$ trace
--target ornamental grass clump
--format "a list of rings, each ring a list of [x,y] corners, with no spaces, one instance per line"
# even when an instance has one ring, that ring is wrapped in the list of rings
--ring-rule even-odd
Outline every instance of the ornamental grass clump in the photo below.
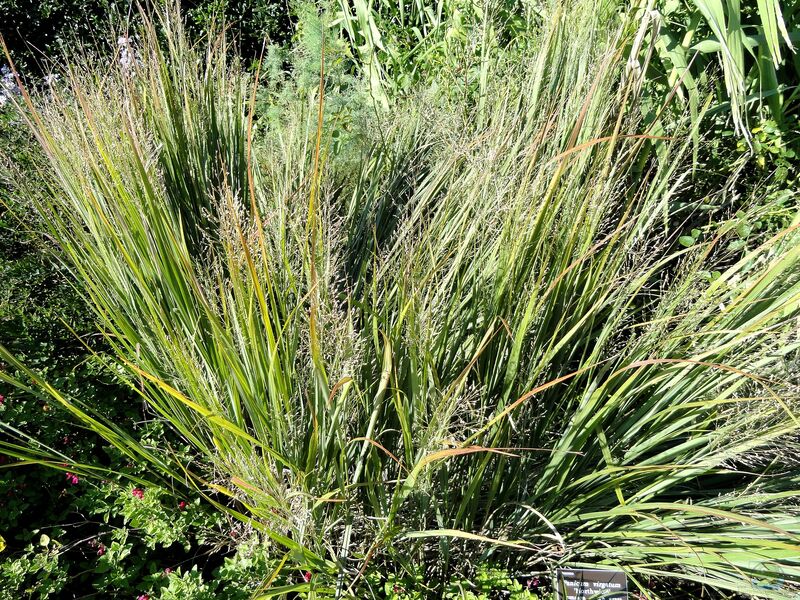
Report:
[[[48,194],[35,206],[112,350],[114,364],[151,410],[194,449],[198,460],[184,465],[170,451],[145,446],[77,398],[65,397],[29,370],[19,385],[68,407],[76,418],[161,478],[188,481],[216,505],[260,529],[276,557],[271,593],[312,592],[319,597],[368,597],[373,568],[458,574],[483,561],[543,572],[561,565],[601,564],[622,568],[645,595],[649,578],[676,578],[682,583],[772,598],[794,598],[800,588],[797,356],[800,311],[799,220],[742,254],[725,250],[736,223],[721,222],[713,239],[679,250],[670,232],[679,198],[690,198],[692,131],[657,139],[637,118],[636,81],[625,75],[624,46],[635,26],[584,2],[552,3],[545,23],[517,54],[512,47],[484,60],[486,95],[466,106],[426,88],[393,100],[391,110],[359,110],[370,94],[349,78],[335,78],[343,45],[323,39],[317,88],[294,86],[261,122],[253,116],[257,83],[226,58],[225,40],[211,36],[207,50],[189,45],[174,15],[145,23],[132,67],[76,61],[64,74],[64,87],[46,96],[29,97],[30,124],[48,160]],[[3,443],[5,454],[45,460],[49,452],[28,443]],[[81,477],[103,472],[99,466],[71,465]],[[25,368],[0,346],[4,362]],[[291,571],[314,573],[300,582]]]

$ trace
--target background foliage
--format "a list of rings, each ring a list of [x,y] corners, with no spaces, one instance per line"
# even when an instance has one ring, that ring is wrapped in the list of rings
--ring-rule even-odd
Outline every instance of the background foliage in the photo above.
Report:
[[[115,49],[116,35],[125,30],[127,23],[134,28],[139,14],[135,4],[124,0],[1,0],[0,5],[0,21],[4,24],[3,35],[12,57],[20,73],[31,76],[50,69],[47,63],[73,51],[76,47],[84,46],[90,49]],[[271,43],[282,44],[291,36],[291,12],[286,0],[250,0],[231,2],[227,0],[185,0],[181,5],[184,16],[195,33],[200,34],[213,24],[227,23],[243,57],[248,60],[258,59],[264,39]],[[165,3],[156,1],[154,7]]]

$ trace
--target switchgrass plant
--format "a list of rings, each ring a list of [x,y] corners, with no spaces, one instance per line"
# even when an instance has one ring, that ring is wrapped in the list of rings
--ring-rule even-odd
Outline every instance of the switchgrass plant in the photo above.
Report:
[[[188,481],[212,503],[260,530],[277,563],[264,594],[365,598],[378,594],[372,569],[424,572],[433,596],[450,577],[484,561],[543,572],[560,565],[607,565],[622,568],[646,597],[650,578],[674,578],[689,594],[694,586],[773,598],[794,598],[800,588],[797,444],[797,325],[800,314],[798,221],[738,259],[724,249],[736,223],[722,224],[715,239],[679,251],[667,232],[677,197],[687,196],[691,131],[658,140],[640,125],[622,50],[632,32],[592,2],[553,2],[525,54],[497,54],[487,63],[486,94],[468,106],[424,88],[383,110],[363,93],[375,116],[355,122],[325,108],[336,97],[322,51],[318,86],[284,102],[266,127],[253,120],[255,83],[228,61],[223,38],[209,37],[208,49],[187,45],[179,21],[168,13],[146,22],[128,66],[76,60],[64,76],[65,87],[46,96],[27,97],[31,126],[49,161],[46,198],[35,205],[116,357],[113,365],[153,412],[195,449],[197,460],[182,464],[168,449],[147,447],[76,397],[64,396],[0,347],[2,360],[27,374],[29,382],[1,378],[64,405],[85,425],[163,478]],[[58,465],[70,459],[25,439],[1,443],[6,454]],[[339,131],[349,128],[347,160],[339,160]],[[639,160],[648,143],[660,146],[660,160]],[[71,472],[102,474],[98,465],[70,465]]]

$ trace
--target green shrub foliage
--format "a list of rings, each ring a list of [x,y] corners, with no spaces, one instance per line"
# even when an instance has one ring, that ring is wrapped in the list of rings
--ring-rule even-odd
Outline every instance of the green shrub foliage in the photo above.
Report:
[[[135,29],[138,18],[137,4],[128,0],[0,0],[0,23],[3,23],[2,33],[12,58],[19,72],[29,77],[49,71],[53,62],[60,62],[63,56],[68,56],[77,48],[98,50],[106,54],[116,51],[114,32],[122,33],[129,28]],[[181,3],[182,11],[194,36],[200,37],[212,26],[227,23],[232,37],[243,57],[249,61],[259,58],[263,43],[283,44],[292,36],[292,22],[289,4],[284,0],[251,0],[239,1],[217,0],[187,0]],[[165,3],[154,0],[151,4],[157,6]]]

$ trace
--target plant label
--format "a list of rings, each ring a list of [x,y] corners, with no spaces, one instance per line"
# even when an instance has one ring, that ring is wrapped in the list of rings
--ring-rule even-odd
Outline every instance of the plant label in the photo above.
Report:
[[[599,569],[564,569],[556,569],[558,592],[558,600],[587,600],[591,599],[616,600],[627,600],[628,596],[627,577],[623,571]]]

